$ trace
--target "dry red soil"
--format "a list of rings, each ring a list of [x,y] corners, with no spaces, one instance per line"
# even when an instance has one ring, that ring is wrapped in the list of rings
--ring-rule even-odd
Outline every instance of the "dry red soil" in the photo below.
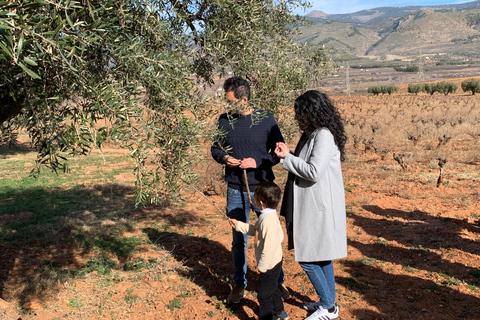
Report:
[[[480,101],[478,96],[459,94],[451,96],[411,96],[404,93],[390,97],[356,96],[333,96],[334,100],[347,121],[346,129],[349,136],[347,159],[343,164],[348,224],[348,257],[334,262],[337,284],[337,301],[340,307],[340,319],[480,319],[480,157],[478,123],[467,123],[479,115]],[[195,192],[186,195],[188,204],[180,208],[154,208],[139,210],[130,218],[138,220],[134,229],[124,235],[142,237],[146,240],[141,250],[128,260],[156,258],[156,266],[134,272],[119,270],[107,276],[94,272],[80,278],[70,278],[45,288],[41,295],[31,296],[21,301],[15,298],[14,287],[15,268],[11,269],[8,290],[2,297],[12,307],[22,306],[28,312],[21,315],[23,319],[256,319],[258,308],[256,293],[258,285],[252,238],[248,252],[247,297],[238,305],[224,304],[231,285],[230,227],[220,211],[224,210],[225,198],[219,190],[223,188],[216,175],[220,168],[210,159],[198,172],[213,179],[205,179],[205,195]],[[301,306],[302,302],[317,300],[313,287],[290,251],[284,249],[285,283],[293,297],[284,303],[291,320],[304,319],[308,314]],[[438,158],[448,158],[443,175],[443,182],[437,187],[439,173]],[[279,165],[275,167],[278,185],[284,186],[286,174]],[[405,170],[393,157],[393,153],[405,155]],[[415,145],[407,136],[415,131],[421,138]],[[452,138],[443,144],[439,143],[444,134]],[[6,320],[17,319],[12,310],[10,318],[4,314]],[[81,265],[85,258],[79,256],[75,264]],[[459,117],[463,119],[461,124],[452,125]],[[355,146],[353,135],[359,138]]]

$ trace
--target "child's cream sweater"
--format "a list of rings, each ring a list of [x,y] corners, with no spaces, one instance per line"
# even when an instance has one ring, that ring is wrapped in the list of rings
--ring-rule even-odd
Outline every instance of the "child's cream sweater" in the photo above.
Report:
[[[253,236],[255,235],[255,231],[258,230],[258,242],[256,243],[255,254],[257,262],[257,267],[260,272],[265,272],[272,268],[282,260],[282,248],[281,244],[284,236],[276,210],[272,209],[264,209],[259,216],[258,220],[255,225],[251,225],[238,221],[235,230]]]

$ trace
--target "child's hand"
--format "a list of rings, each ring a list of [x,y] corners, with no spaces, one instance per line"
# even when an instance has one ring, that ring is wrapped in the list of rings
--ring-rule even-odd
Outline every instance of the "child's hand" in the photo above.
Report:
[[[238,221],[235,219],[228,219],[229,222],[232,227],[235,228],[237,224]]]

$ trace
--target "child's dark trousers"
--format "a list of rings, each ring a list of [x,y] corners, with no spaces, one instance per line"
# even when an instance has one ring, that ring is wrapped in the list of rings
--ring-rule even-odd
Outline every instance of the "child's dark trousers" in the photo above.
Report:
[[[264,273],[260,273],[259,280],[259,288],[257,296],[259,303],[260,307],[259,316],[259,320],[271,320],[273,315],[277,315],[281,313],[284,309],[283,302],[281,297],[281,293],[278,287],[278,280],[280,272],[282,269],[282,261],[281,261],[271,269],[268,270]]]

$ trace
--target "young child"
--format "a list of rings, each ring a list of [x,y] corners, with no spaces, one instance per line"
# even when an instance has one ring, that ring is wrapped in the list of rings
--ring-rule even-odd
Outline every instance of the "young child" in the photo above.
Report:
[[[278,280],[280,272],[282,268],[282,248],[281,244],[284,237],[282,229],[277,214],[276,209],[281,198],[281,190],[275,183],[265,181],[260,183],[256,186],[253,203],[262,210],[255,225],[250,225],[234,219],[229,219],[229,223],[236,231],[253,236],[258,230],[258,241],[255,248],[255,255],[259,272],[259,288],[257,296],[260,305],[259,320],[271,320],[288,319],[288,316],[284,309],[281,293],[278,287]]]

